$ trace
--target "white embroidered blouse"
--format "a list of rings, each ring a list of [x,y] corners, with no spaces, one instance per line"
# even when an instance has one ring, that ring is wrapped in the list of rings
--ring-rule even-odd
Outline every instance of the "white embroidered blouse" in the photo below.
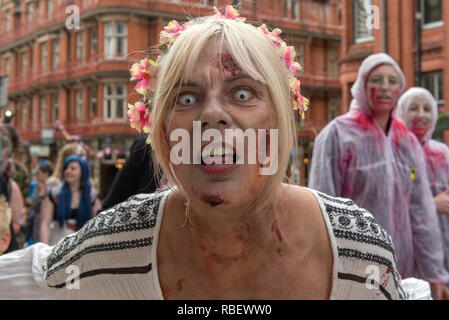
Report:
[[[53,247],[41,243],[0,257],[0,299],[163,299],[157,268],[157,249],[159,232],[167,196],[174,189],[165,189],[152,194],[144,194],[133,196],[126,201],[99,214],[91,220],[78,232],[66,237]],[[384,229],[377,223],[369,212],[360,208],[351,200],[331,197],[309,189],[318,200],[331,241],[334,263],[330,299],[406,299],[409,295],[403,290],[394,258],[394,251],[391,239]],[[74,278],[79,275],[79,282],[73,282]],[[428,287],[427,283],[421,282],[424,288]]]

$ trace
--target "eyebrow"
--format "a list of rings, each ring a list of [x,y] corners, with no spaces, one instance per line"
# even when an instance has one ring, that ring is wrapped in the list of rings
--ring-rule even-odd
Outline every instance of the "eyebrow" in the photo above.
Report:
[[[225,79],[225,83],[229,83],[238,80],[243,79],[247,79],[252,80],[258,82],[258,81],[246,74],[242,73],[242,74],[237,75],[230,78]]]
[[[242,79],[247,79],[252,80],[258,82],[260,81],[258,81],[246,74],[240,74],[224,80],[225,83],[228,83]],[[187,83],[179,83],[181,82],[176,83],[174,87],[186,86],[193,87],[201,87],[200,83],[192,81],[188,81]]]

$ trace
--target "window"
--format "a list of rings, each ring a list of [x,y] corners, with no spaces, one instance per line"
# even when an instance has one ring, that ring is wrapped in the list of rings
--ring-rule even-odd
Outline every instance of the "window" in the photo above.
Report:
[[[294,44],[294,46],[296,54],[296,60],[300,63],[301,67],[304,67],[304,43],[298,42]]]
[[[114,120],[123,119],[125,114],[124,110],[126,102],[126,85],[117,85],[109,84],[104,86],[104,116],[106,120]]]
[[[6,31],[6,32],[10,32],[11,30],[12,25],[12,21],[11,10],[6,10],[5,14],[6,18],[5,16],[5,21],[6,27],[5,25]]]
[[[28,122],[28,112],[29,106],[27,101],[23,101],[25,102],[22,102],[22,127],[23,129],[27,128]]]
[[[338,49],[334,47],[331,47],[328,52],[329,62],[329,66],[328,71],[330,76],[337,76],[338,74]]]
[[[419,8],[422,13],[423,21],[422,19],[423,24],[428,26],[441,25],[442,21],[442,1],[440,0],[420,0],[419,3]]]
[[[372,31],[372,27],[368,25],[371,8],[372,0],[354,0],[354,38],[356,43],[371,41],[373,40]]]
[[[84,60],[83,59],[83,32],[78,32],[76,35],[76,58],[80,61]]]
[[[295,20],[299,19],[299,0],[284,0],[283,7],[283,15],[285,18],[289,18],[293,20]]]
[[[299,18],[299,1],[297,0],[292,0],[291,3],[291,16],[292,20],[298,20]]]
[[[59,63],[59,39],[55,39],[54,41],[53,39],[53,63],[52,65],[54,69],[58,67]]]
[[[127,26],[125,22],[107,22],[105,25],[105,57],[107,58],[122,57],[126,55],[127,49]]]
[[[90,42],[90,54],[92,55],[97,54],[98,48],[98,32],[96,27],[92,27],[94,28],[90,28],[89,32]]]
[[[423,73],[422,78],[422,86],[430,91],[433,95],[437,101],[439,106],[440,106],[444,104],[443,87],[443,78],[442,71],[433,71],[435,72],[431,72]]]
[[[59,116],[59,98],[58,93],[56,93],[52,95],[52,114],[51,112],[52,119],[51,117],[52,123],[54,123],[58,120]]]
[[[0,107],[7,107],[8,101],[8,85],[9,81],[8,80],[8,76],[3,76],[5,77],[0,77]]]
[[[48,112],[47,105],[47,101],[46,96],[41,96],[40,99],[40,104],[41,110],[40,108],[41,116],[41,125],[44,126],[47,124],[47,116]]]
[[[22,54],[22,75],[25,76],[28,72],[28,54],[29,53],[25,52],[23,53]]]
[[[8,56],[6,59],[5,57],[4,64],[4,69],[5,75],[9,75],[10,71],[10,59]]]
[[[91,86],[89,89],[89,108],[90,116],[95,116],[97,113],[97,87],[95,86]]]
[[[41,42],[41,69],[42,71],[46,71],[47,70],[48,58],[48,50],[47,43],[43,42],[42,44]]]
[[[29,2],[27,6],[27,22],[32,24],[34,15],[35,4],[34,2]]]
[[[76,118],[78,122],[82,122],[83,120],[83,93],[82,89],[78,89],[77,91],[76,89]]]
[[[47,15],[48,19],[51,19],[53,17],[54,7],[54,1],[52,0],[47,0]]]

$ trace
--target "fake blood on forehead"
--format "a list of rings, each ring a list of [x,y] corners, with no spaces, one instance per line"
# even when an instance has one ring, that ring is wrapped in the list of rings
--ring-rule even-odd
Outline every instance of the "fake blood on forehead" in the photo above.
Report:
[[[215,67],[217,68],[222,72],[224,72],[229,74],[232,76],[236,76],[243,72],[242,71],[235,61],[231,54],[217,54],[215,58],[214,59]]]

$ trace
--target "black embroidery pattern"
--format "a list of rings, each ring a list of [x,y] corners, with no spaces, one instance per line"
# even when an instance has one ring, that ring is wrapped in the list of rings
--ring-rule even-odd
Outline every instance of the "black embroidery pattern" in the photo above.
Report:
[[[357,243],[363,244],[366,249],[362,252],[354,249],[338,247],[339,256],[350,258],[365,260],[386,266],[391,270],[395,285],[401,298],[407,297],[399,283],[400,277],[392,261],[384,257],[369,252],[370,248],[368,245],[376,246],[389,252],[395,260],[394,247],[391,238],[383,227],[379,225],[371,214],[367,210],[359,208],[352,200],[345,201],[345,199],[335,199],[322,193],[318,193],[322,199],[331,223],[335,237],[339,239],[351,240]]]
[[[55,268],[51,269],[47,272],[47,278],[56,272],[67,267],[72,264],[83,256],[87,254],[100,252],[121,250],[137,248],[147,246],[151,246],[153,238],[149,237],[150,238],[146,238],[128,241],[117,242],[105,244],[101,244],[88,247],[80,251],[64,263],[59,265]]]
[[[47,260],[47,276],[64,267],[59,266],[53,269],[51,268],[65,256],[80,246],[86,240],[100,236],[104,236],[126,232],[142,230],[154,228],[161,200],[168,189],[158,191],[152,195],[144,194],[132,196],[128,200],[102,212],[85,224],[85,226],[76,233],[66,237],[54,247]],[[120,242],[116,244],[103,244],[86,248],[78,253],[68,261],[72,263],[86,253],[104,251],[130,249],[128,242]],[[151,241],[147,241],[142,245],[151,245]],[[144,239],[133,240],[136,243]]]
[[[392,273],[395,286],[398,291],[400,299],[406,299],[407,295],[399,284],[400,276],[396,269],[393,267],[393,263],[388,259],[384,257],[377,255],[369,253],[364,253],[360,251],[352,249],[346,248],[342,248],[338,247],[338,252],[339,256],[348,258],[352,258],[362,260],[373,262],[377,264],[383,265],[390,269],[391,273]]]
[[[392,245],[391,244],[376,237],[364,235],[362,234],[349,231],[338,230],[334,230],[334,235],[338,238],[348,239],[354,241],[368,244],[380,247],[394,254],[394,250]]]

